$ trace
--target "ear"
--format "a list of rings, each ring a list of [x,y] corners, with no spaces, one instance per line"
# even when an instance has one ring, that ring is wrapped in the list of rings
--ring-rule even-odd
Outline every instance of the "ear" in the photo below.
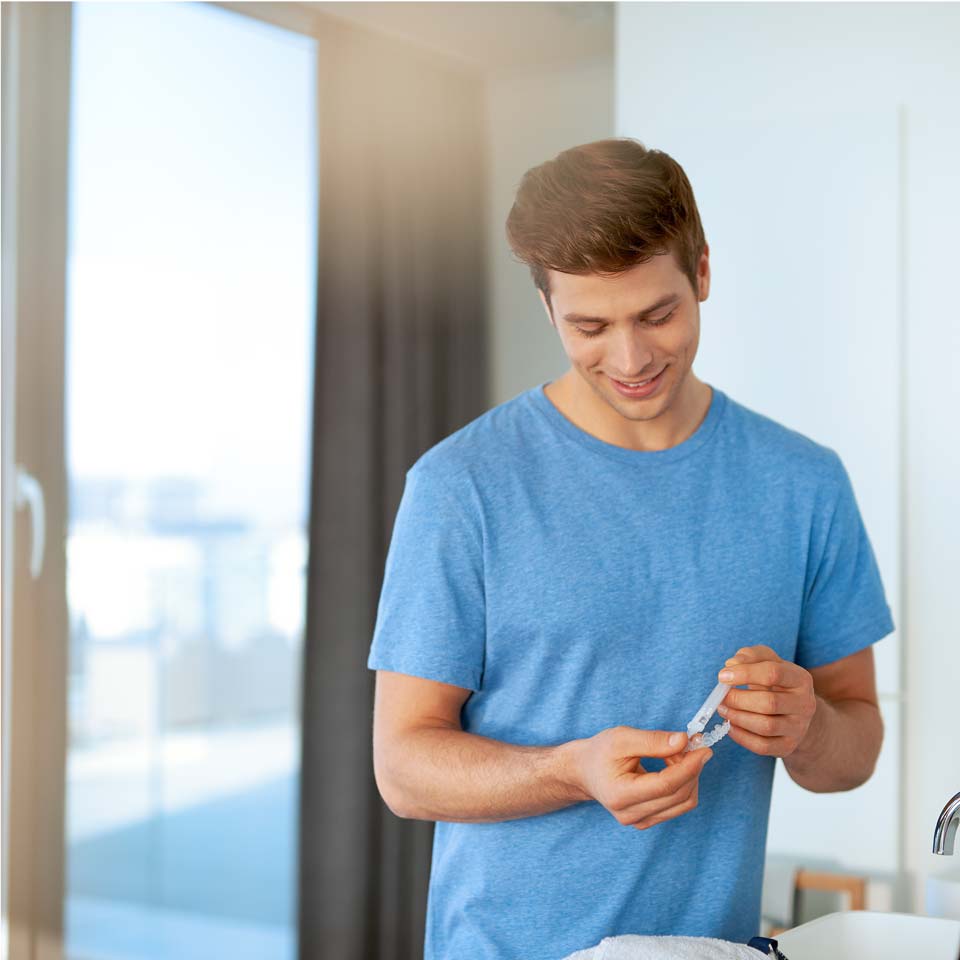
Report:
[[[543,291],[537,288],[537,292],[551,325],[555,327],[555,325],[550,307],[544,295]]]
[[[699,261],[697,274],[699,289],[699,301],[704,301],[708,298],[710,283],[709,245],[705,243],[703,252]]]

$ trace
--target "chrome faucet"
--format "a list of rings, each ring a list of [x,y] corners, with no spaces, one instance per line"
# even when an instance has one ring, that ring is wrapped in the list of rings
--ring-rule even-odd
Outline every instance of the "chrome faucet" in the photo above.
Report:
[[[960,819],[960,793],[956,793],[945,805],[938,818],[934,833],[932,853],[942,855],[953,855],[955,851],[955,840]]]

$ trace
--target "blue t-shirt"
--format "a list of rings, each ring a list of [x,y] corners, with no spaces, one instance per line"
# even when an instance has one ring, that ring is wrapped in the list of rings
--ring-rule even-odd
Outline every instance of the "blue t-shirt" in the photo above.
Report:
[[[463,730],[516,745],[555,745],[620,725],[659,730],[683,730],[714,685],[725,660],[743,646],[764,644],[809,670],[872,645],[894,629],[874,556],[845,469],[836,453],[733,401],[714,387],[707,417],[687,440],[664,451],[635,451],[609,444],[575,426],[553,406],[540,385],[489,411],[427,451],[408,472],[391,540],[368,667],[404,673],[471,689],[460,716]],[[701,775],[697,809],[643,831],[621,824],[595,800],[543,815],[490,823],[436,823],[425,934],[425,960],[554,960],[620,934],[700,935],[742,942],[760,933],[760,898],[774,759],[753,754],[727,737]],[[643,761],[647,769],[662,769],[663,761]]]

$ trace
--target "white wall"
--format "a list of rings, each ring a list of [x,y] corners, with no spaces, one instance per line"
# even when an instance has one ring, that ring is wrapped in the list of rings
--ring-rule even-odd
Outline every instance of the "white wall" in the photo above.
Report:
[[[809,795],[778,772],[771,815],[770,850],[837,862],[876,877],[905,870],[914,884],[892,906],[921,911],[925,875],[955,869],[955,861],[930,854],[933,827],[942,804],[960,788],[960,751],[951,737],[960,666],[960,592],[955,587],[960,520],[957,492],[960,388],[950,375],[960,358],[960,319],[950,279],[956,272],[956,226],[960,218],[960,57],[960,6],[949,4],[626,4],[617,4],[616,135],[632,136],[675,157],[689,174],[703,218],[714,272],[710,298],[702,307],[703,328],[698,373],[745,403],[837,450],[848,467],[878,559],[898,630],[878,646],[878,679],[888,734],[877,773],[866,786],[845,794]]]
[[[489,78],[487,88],[489,160],[490,167],[488,283],[491,325],[490,386],[491,406],[507,400],[526,389],[559,376],[568,368],[567,358],[538,298],[527,267],[514,261],[505,237],[505,223],[523,172],[574,145],[613,136],[613,55],[609,59],[570,65],[562,69],[499,70]]]

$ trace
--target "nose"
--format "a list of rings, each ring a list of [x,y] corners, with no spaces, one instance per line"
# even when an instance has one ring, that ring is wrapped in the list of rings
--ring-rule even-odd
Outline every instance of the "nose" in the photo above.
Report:
[[[654,356],[652,349],[646,339],[643,331],[636,328],[619,331],[614,340],[608,360],[619,378],[626,380],[640,379],[651,373]]]

